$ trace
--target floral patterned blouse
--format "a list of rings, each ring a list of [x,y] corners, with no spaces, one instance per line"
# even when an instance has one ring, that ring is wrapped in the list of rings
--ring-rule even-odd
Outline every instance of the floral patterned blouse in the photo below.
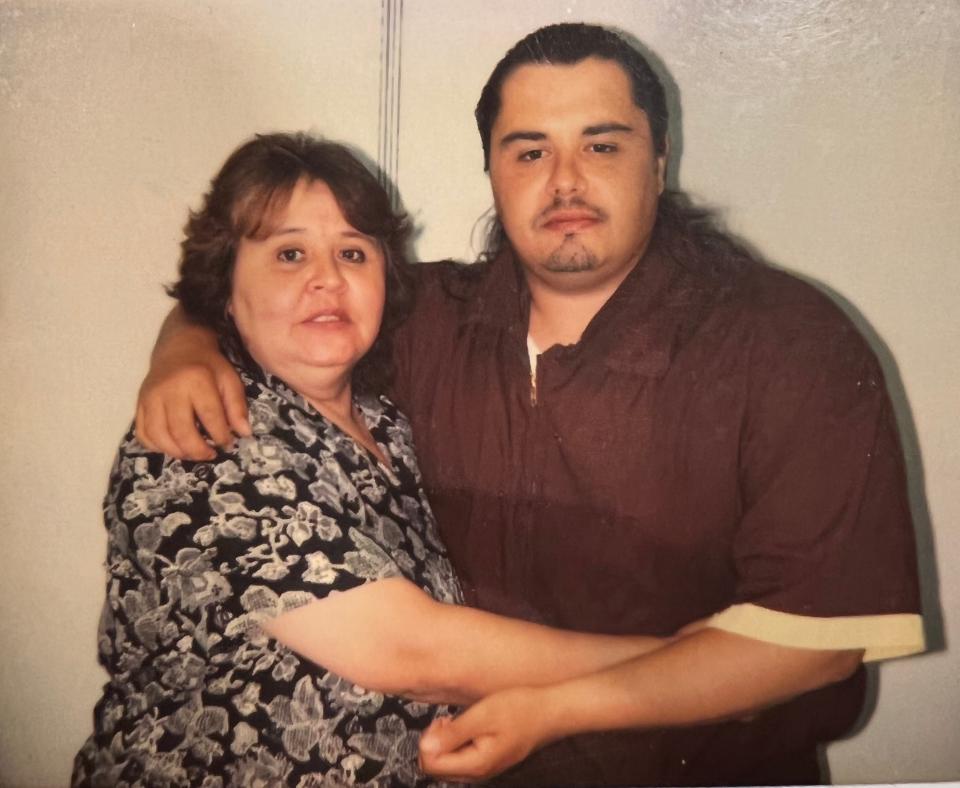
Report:
[[[357,398],[357,404],[390,467],[385,467],[279,380],[249,365],[239,370],[246,387],[253,435],[210,462],[184,462],[144,449],[129,432],[119,448],[103,509],[108,532],[107,595],[99,630],[99,658],[111,677],[94,712],[95,731],[75,759],[73,785],[251,786],[431,785],[417,767],[417,738],[438,713],[438,707],[366,690],[301,657],[262,633],[257,622],[320,598],[389,576],[404,576],[442,602],[459,602],[463,598],[424,496],[407,421],[387,399]]]

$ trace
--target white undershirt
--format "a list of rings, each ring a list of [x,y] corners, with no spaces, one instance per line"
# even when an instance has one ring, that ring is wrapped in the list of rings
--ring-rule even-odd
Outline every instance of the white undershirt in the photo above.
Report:
[[[531,335],[528,332],[527,341],[527,346],[531,378],[531,382],[535,387],[537,363],[540,350],[535,343]]]

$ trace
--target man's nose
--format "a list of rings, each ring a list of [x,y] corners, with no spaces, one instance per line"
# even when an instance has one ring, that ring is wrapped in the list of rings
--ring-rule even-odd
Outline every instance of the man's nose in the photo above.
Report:
[[[549,192],[555,196],[564,196],[582,193],[585,185],[581,168],[576,156],[572,154],[555,154],[553,161],[553,165],[548,186]]]

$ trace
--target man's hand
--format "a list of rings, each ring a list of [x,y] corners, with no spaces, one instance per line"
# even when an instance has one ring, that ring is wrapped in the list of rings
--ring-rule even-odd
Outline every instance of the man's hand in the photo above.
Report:
[[[522,761],[533,751],[555,738],[551,728],[552,716],[545,701],[550,690],[542,688],[515,688],[494,693],[479,701],[455,718],[445,717],[436,719],[422,736],[420,742],[420,766],[426,773],[448,780],[471,782],[492,777]]]
[[[184,459],[201,460],[212,459],[216,453],[199,431],[198,420],[215,444],[228,448],[233,442],[234,434],[250,435],[244,389],[233,367],[219,352],[215,336],[210,330],[189,323],[177,307],[166,319],[151,360],[151,368],[140,389],[136,414],[136,434],[141,443],[149,449]]]

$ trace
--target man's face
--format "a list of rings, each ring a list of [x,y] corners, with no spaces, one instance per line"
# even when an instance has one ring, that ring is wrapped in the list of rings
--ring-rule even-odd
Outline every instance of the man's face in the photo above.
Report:
[[[500,109],[491,132],[490,178],[497,212],[529,279],[533,277],[552,289],[573,292],[615,289],[644,253],[653,227],[658,198],[664,187],[665,156],[655,156],[647,115],[633,103],[628,76],[616,62],[591,57],[572,65],[527,64],[518,68],[503,82]]]

